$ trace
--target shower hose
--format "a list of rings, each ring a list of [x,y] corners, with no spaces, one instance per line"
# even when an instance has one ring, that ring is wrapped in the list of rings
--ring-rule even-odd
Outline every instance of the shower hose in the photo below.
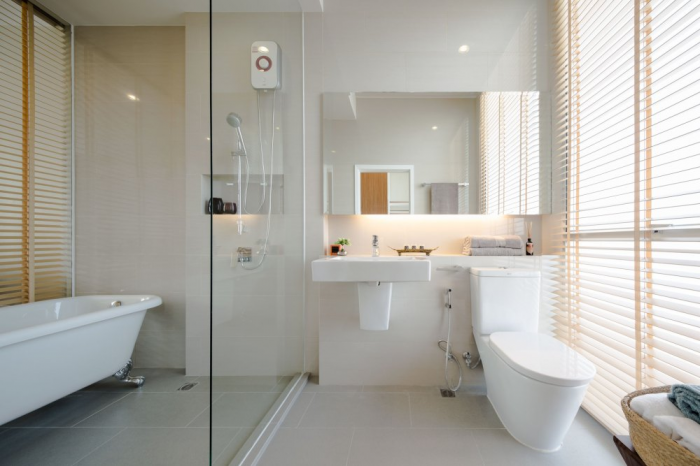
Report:
[[[253,213],[259,212],[264,205],[266,194],[266,187],[269,191],[268,196],[268,209],[266,219],[266,230],[264,243],[260,260],[257,264],[248,266],[241,262],[241,267],[245,270],[254,270],[260,267],[264,262],[267,255],[271,229],[271,218],[273,207],[273,197],[274,151],[276,107],[276,94],[274,90],[272,92],[272,122],[270,146],[270,159],[269,166],[270,170],[269,183],[266,182],[265,166],[264,162],[263,131],[261,114],[260,91],[257,92],[258,125],[259,129],[259,138],[263,183],[262,198],[258,207]],[[249,169],[247,157],[246,158],[246,176],[245,199],[242,205],[242,210],[248,213],[247,206],[247,194],[249,182]],[[239,159],[239,174],[240,172],[240,157]]]
[[[451,338],[451,309],[452,311],[451,295],[452,289],[447,289],[447,302],[445,306],[447,310],[448,327],[447,336],[447,340],[438,340],[438,347],[445,352],[445,362],[444,371],[446,386],[450,391],[455,392],[461,387],[463,375],[461,366],[458,361],[454,356],[451,350],[450,340]],[[449,361],[453,361],[458,370],[459,376],[457,384],[453,386],[450,381],[449,372]]]

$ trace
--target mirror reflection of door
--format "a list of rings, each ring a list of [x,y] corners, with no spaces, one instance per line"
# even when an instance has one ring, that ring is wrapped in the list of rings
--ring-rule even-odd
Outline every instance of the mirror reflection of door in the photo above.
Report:
[[[361,210],[362,214],[389,214],[388,183],[388,173],[376,173],[366,172],[361,174]]]

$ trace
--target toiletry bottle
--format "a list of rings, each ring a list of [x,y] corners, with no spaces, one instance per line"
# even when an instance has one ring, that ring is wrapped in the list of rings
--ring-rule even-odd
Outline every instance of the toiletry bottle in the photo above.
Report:
[[[534,245],[530,237],[527,241],[526,244],[526,255],[531,256],[535,255],[534,254]]]

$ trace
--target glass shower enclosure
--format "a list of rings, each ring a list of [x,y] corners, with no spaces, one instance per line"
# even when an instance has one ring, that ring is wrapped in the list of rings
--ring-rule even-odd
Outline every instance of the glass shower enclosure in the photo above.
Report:
[[[256,2],[213,0],[209,6],[198,1],[141,3],[137,9],[123,2],[0,0],[0,50],[18,50],[0,69],[0,80],[10,81],[9,67],[31,79],[31,68],[43,66],[57,53],[71,63],[64,76],[37,75],[40,104],[58,96],[71,104],[65,120],[47,129],[71,141],[63,163],[48,152],[42,164],[61,164],[70,187],[48,202],[68,204],[66,254],[68,285],[59,297],[98,295],[158,295],[164,304],[147,312],[133,349],[133,376],[146,376],[141,388],[108,377],[0,427],[0,451],[7,464],[94,464],[205,465],[253,464],[304,380],[304,321],[303,18],[298,1]],[[64,48],[22,29],[22,17],[27,11],[66,36]],[[28,115],[6,113],[2,120],[21,128]],[[0,91],[18,102],[22,99],[11,82]],[[36,54],[22,56],[22,40]],[[10,146],[0,127],[0,148]],[[31,165],[32,151],[21,154]]]
[[[232,12],[230,2],[219,0],[213,3],[211,18],[204,14],[188,15],[186,21],[188,83],[187,92],[198,104],[187,108],[188,146],[188,198],[200,196],[200,209],[212,214],[188,217],[188,229],[200,229],[210,234],[210,289],[201,289],[201,296],[211,300],[211,327],[194,324],[187,334],[187,374],[211,374],[212,412],[211,420],[214,436],[218,429],[239,429],[246,441],[235,461],[251,460],[261,446],[258,438],[267,435],[283,401],[304,370],[303,175],[302,151],[303,132],[302,17],[300,11],[266,12]],[[211,30],[211,56],[197,46],[207,44],[200,39]],[[209,322],[203,314],[194,320],[201,323]],[[201,156],[209,146],[211,159]],[[208,76],[210,89],[202,85]]]

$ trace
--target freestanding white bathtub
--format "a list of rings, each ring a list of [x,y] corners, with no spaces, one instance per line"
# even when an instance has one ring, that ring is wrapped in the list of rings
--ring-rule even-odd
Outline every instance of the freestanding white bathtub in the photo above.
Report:
[[[163,303],[160,297],[144,295],[114,296],[89,296],[51,300],[0,308],[0,373],[3,379],[0,385],[0,425],[43,406],[120,371],[121,378],[127,378],[131,355],[142,323],[147,310]]]

